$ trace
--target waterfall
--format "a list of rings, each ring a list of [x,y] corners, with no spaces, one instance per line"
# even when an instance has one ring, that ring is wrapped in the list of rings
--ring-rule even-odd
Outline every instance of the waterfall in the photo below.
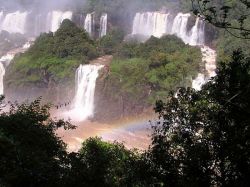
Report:
[[[39,14],[35,16],[34,23],[34,35],[37,36],[41,33],[44,32],[48,32],[49,30],[48,28],[47,30],[46,23],[44,23],[44,16],[43,14]]]
[[[0,95],[3,95],[4,91],[3,79],[5,74],[5,69],[2,63],[0,61]]]
[[[201,18],[196,18],[196,22],[190,33],[190,37],[188,38],[190,38],[188,43],[193,46],[202,45],[205,43],[205,23],[201,20],[199,19]]]
[[[192,27],[191,31],[188,31],[187,27],[189,19],[190,19],[191,15],[189,14],[178,13],[174,18],[175,19],[170,19],[171,17],[172,16],[168,13],[154,12],[147,12],[145,13],[136,13],[135,17],[134,17],[132,33],[133,35],[138,34],[144,35],[147,36],[151,36],[151,35],[159,38],[164,35],[166,34],[170,34],[175,35],[180,38],[187,44],[194,45],[192,46],[200,45],[204,45],[205,39],[204,31],[205,29],[205,23],[197,17],[195,25]]]
[[[153,32],[153,36],[157,37],[161,37],[162,35],[166,34],[167,30],[168,20],[169,14],[155,13],[154,12],[153,19],[153,25],[154,23]]]
[[[84,28],[89,34],[91,37],[93,33],[94,23],[94,13],[90,13],[92,14],[87,14],[85,19]]]
[[[201,90],[201,88],[206,82],[206,78],[204,74],[200,73],[199,73],[197,77],[198,78],[195,78],[192,82],[192,88],[194,88],[196,90]]]
[[[173,22],[173,24],[171,34],[175,34],[178,37],[182,39],[185,43],[189,43],[189,38],[187,30],[187,26],[189,18],[192,15],[188,14],[178,13],[178,14],[175,18]]]
[[[48,14],[48,18],[47,19],[48,21],[51,20],[50,23],[50,29],[48,29],[52,32],[56,32],[60,26],[60,24],[64,21],[62,20],[68,19],[72,20],[73,13],[69,11],[64,12],[60,11],[53,11]]]
[[[4,85],[3,80],[5,73],[5,66],[6,68],[13,59],[16,54],[19,53],[25,52],[31,45],[30,41],[29,41],[26,43],[21,47],[19,47],[8,52],[3,56],[0,59],[0,95],[4,94]]]
[[[15,12],[3,14],[5,13],[1,12],[0,13],[0,30],[5,30],[11,33],[31,34],[32,36],[36,36],[43,32],[48,32],[50,31],[55,32],[60,26],[60,25],[64,19],[72,19],[73,13],[70,11],[63,12],[61,11],[52,11],[48,13],[38,14],[37,15],[33,12],[23,12],[17,11]],[[30,26],[32,29],[29,30]],[[33,25],[30,24],[32,23]]]
[[[4,16],[4,14],[1,10],[0,15],[0,23],[1,23]]]
[[[17,11],[15,12],[6,14],[5,17],[3,13],[0,14],[0,26],[1,30],[5,30],[11,33],[18,33],[25,34],[26,30],[26,20],[29,13],[27,12],[23,12]]]
[[[151,36],[152,35],[156,37],[160,37],[165,34],[166,34],[167,30],[168,21],[169,14],[165,14],[158,12],[147,12],[145,13],[136,13],[133,24],[133,29],[132,34],[139,34]]]
[[[205,63],[205,72],[201,73],[198,74],[197,78],[193,80],[192,84],[192,88],[193,88],[196,90],[201,90],[202,86],[209,81],[212,77],[216,76],[216,59],[217,55],[215,50],[212,49],[207,46],[203,46],[201,47],[202,57],[202,62]]]
[[[159,38],[165,34],[170,34],[175,35],[181,39],[182,39],[184,43],[194,46],[200,46],[202,54],[202,61],[205,65],[205,71],[198,74],[197,78],[192,81],[192,87],[197,90],[200,90],[203,84],[205,84],[208,80],[216,75],[215,71],[216,69],[216,55],[217,57],[216,51],[204,45],[205,43],[205,23],[200,18],[196,18],[195,23],[189,32],[188,29],[188,22],[191,16],[190,14],[178,13],[171,21],[169,13],[151,12],[147,12],[143,13],[136,13],[135,17],[134,17],[132,33],[133,35],[137,34],[141,34],[147,36],[154,36]]]
[[[12,54],[8,54],[7,52],[7,54],[1,57],[0,60],[0,95],[3,95],[4,93],[4,84],[3,79],[5,74],[5,70],[4,63],[6,67],[14,57],[14,55]]]
[[[107,33],[107,14],[106,13],[102,15],[100,19],[100,32],[99,36],[102,37],[106,35]]]
[[[66,114],[73,120],[76,121],[81,121],[85,120],[89,117],[92,117],[94,114],[94,99],[96,83],[96,79],[97,79],[99,74],[99,70],[104,66],[101,65],[80,65],[78,69],[76,71],[76,92],[74,100],[73,109]]]

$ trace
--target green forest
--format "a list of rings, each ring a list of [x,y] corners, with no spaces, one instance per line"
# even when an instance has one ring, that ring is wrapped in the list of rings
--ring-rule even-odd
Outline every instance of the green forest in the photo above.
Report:
[[[217,1],[203,0],[167,1],[137,0],[138,4],[131,0],[86,0],[84,11],[95,11],[100,14],[105,11],[111,14],[113,20],[125,20],[128,14],[127,10],[134,12],[141,10],[154,10],[165,6],[174,7],[185,11],[192,10],[195,16],[203,17],[207,24],[214,29],[216,35],[209,45],[217,51],[217,64],[216,75],[199,90],[191,88],[192,80],[205,65],[201,63],[202,55],[199,47],[190,46],[175,36],[167,35],[160,38],[150,37],[146,42],[140,42],[136,40],[124,40],[126,29],[121,29],[118,24],[110,29],[107,35],[98,39],[91,38],[85,30],[76,26],[72,21],[65,19],[55,33],[44,33],[39,36],[29,50],[24,53],[17,55],[7,69],[5,78],[7,85],[37,87],[47,87],[52,82],[59,84],[74,84],[75,78],[75,71],[80,64],[89,64],[91,60],[107,55],[114,56],[104,79],[106,90],[110,98],[114,100],[119,97],[126,97],[126,102],[151,106],[158,119],[150,121],[151,126],[150,145],[146,150],[128,149],[123,143],[115,142],[107,142],[98,137],[89,138],[82,142],[79,150],[75,152],[68,151],[68,145],[58,136],[58,130],[72,131],[79,128],[69,121],[53,118],[51,111],[54,106],[50,104],[45,104],[41,97],[31,102],[18,103],[6,101],[4,96],[0,96],[0,187],[66,187],[70,186],[105,187],[184,187],[188,186],[193,187],[203,186],[208,187],[250,187],[250,30],[250,3],[246,0],[238,0]],[[1,32],[0,38],[9,38],[5,50],[9,50],[12,42],[23,43],[23,36]],[[35,1],[24,0],[21,5],[26,6]],[[144,6],[140,7],[143,1]]]
[[[56,134],[57,128],[72,129],[76,128],[68,122],[51,120],[49,112],[49,105],[42,106],[39,99],[29,104],[13,104],[9,112],[1,113],[0,118],[0,161],[0,186],[7,186],[185,186],[189,183],[189,186],[249,186],[249,160],[250,156],[249,141],[249,127],[250,121],[249,116],[250,76],[249,72],[250,62],[240,51],[235,51],[229,62],[221,62],[221,66],[218,70],[218,75],[213,79],[213,83],[206,84],[201,91],[197,92],[190,88],[183,88],[178,90],[178,98],[170,93],[167,103],[156,101],[155,112],[164,120],[153,124],[152,145],[146,152],[126,149],[123,144],[103,142],[100,138],[91,138],[83,142],[81,149],[76,153],[67,153],[66,145]]]
[[[147,104],[154,104],[155,100],[165,98],[168,92],[180,86],[191,86],[192,79],[195,78],[200,68],[201,57],[201,53],[199,48],[188,46],[175,36],[165,36],[160,39],[153,37],[143,44],[135,41],[122,42],[124,35],[120,32],[115,30],[108,35],[98,40],[92,40],[85,31],[77,27],[74,23],[69,20],[65,20],[58,31],[54,35],[53,33],[43,34],[37,38],[34,44],[27,52],[18,56],[14,59],[15,63],[10,64],[6,77],[8,85],[45,87],[52,81],[58,84],[73,84],[75,71],[80,64],[87,64],[89,61],[106,54],[110,54],[115,57],[111,64],[111,74],[105,79],[114,98],[124,94],[131,102],[140,99],[141,102]],[[142,90],[146,92],[153,91],[153,93],[145,97]]]
[[[47,85],[51,80],[57,82],[69,82],[74,76],[74,72],[77,67],[81,64],[86,64],[90,60],[95,58],[99,56],[95,42],[91,39],[85,31],[77,27],[74,23],[69,20],[64,20],[60,28],[55,34],[51,33],[45,33],[38,37],[35,42],[29,50],[25,53],[18,56],[14,59],[15,63],[9,67],[9,76],[11,76],[8,80],[10,84],[22,85],[27,84],[33,84],[39,86]]]

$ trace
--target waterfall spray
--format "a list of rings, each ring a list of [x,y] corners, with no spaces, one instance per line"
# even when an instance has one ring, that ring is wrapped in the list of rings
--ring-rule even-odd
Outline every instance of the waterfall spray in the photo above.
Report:
[[[205,63],[205,72],[199,73],[196,79],[194,79],[192,83],[192,87],[197,90],[200,90],[203,84],[204,84],[212,77],[216,75],[215,71],[216,69],[216,51],[212,49],[205,45],[205,23],[200,18],[196,18],[195,24],[189,32],[187,28],[189,18],[192,16],[189,14],[178,13],[171,21],[168,13],[152,12],[146,12],[144,13],[136,13],[133,23],[133,29],[132,33],[133,35],[137,34],[141,34],[147,36],[154,36],[159,38],[165,34],[170,34],[175,35],[181,39],[185,43],[194,46],[200,46],[202,54],[202,62]]]
[[[0,26],[1,30],[5,30],[11,33],[18,33],[25,34],[26,32],[26,26],[27,20],[26,20],[29,13],[28,12],[24,12],[16,11],[17,12],[9,13],[4,17],[4,16],[1,12],[0,18],[1,16],[0,22],[1,20]]]
[[[166,14],[158,12],[148,12],[144,13],[137,13],[135,16],[133,24],[133,30],[132,34],[140,34],[148,36],[150,36],[152,35],[156,37],[160,37],[167,33],[167,29],[168,21],[169,14]]]
[[[3,95],[4,93],[3,78],[5,74],[5,69],[2,63],[0,61],[0,95]]]
[[[159,38],[166,34],[170,34],[175,35],[180,38],[187,44],[194,46],[200,45],[204,45],[205,39],[204,33],[205,27],[205,23],[199,18],[196,19],[196,24],[192,27],[191,31],[188,31],[187,27],[189,19],[192,15],[188,14],[179,13],[175,16],[173,20],[170,20],[170,14],[168,13],[154,12],[148,12],[144,13],[137,13],[135,16],[133,23],[133,28],[132,35],[139,34],[147,36],[151,36],[151,35]]]
[[[102,15],[100,19],[100,32],[99,36],[100,38],[106,35],[107,33],[107,14],[106,13]]]
[[[13,59],[16,54],[19,53],[25,52],[31,45],[30,42],[32,41],[29,41],[26,43],[21,47],[14,49],[10,51],[0,58],[0,95],[4,94],[4,85],[3,78],[5,74],[5,67],[7,67]]]
[[[34,15],[33,14],[32,12],[22,12],[18,11],[10,13],[5,14],[2,12],[0,12],[0,30],[5,30],[11,33],[31,34],[31,36],[38,36],[40,33],[52,31],[53,32],[57,31],[60,26],[60,25],[64,19],[68,19],[72,20],[73,13],[70,11],[62,12],[64,11],[59,11],[55,10],[57,11],[51,11],[51,12]],[[29,24],[30,20],[30,16],[34,16],[32,23],[35,22],[32,26],[33,30],[31,31],[28,30],[27,27]]]
[[[14,57],[14,55],[12,54],[8,54],[7,52],[7,54],[1,57],[0,60],[0,95],[3,95],[4,93],[4,84],[3,80],[5,73],[5,69],[4,65],[7,66],[8,66],[10,62]]]
[[[49,16],[51,20],[50,31],[55,32],[57,31],[60,26],[60,24],[64,21],[62,20],[69,19],[70,19],[71,21],[73,13],[69,11],[65,12],[59,11],[52,11],[49,15]]]
[[[94,113],[94,99],[96,83],[96,78],[97,80],[99,73],[98,75],[99,70],[104,66],[101,65],[80,65],[78,69],[76,71],[76,92],[73,105],[73,109],[66,114],[73,120],[76,121],[83,121],[90,117],[93,117]]]
[[[84,28],[89,34],[91,37],[92,35],[94,31],[93,32],[94,24],[94,13],[90,13],[92,14],[87,14],[85,19]]]

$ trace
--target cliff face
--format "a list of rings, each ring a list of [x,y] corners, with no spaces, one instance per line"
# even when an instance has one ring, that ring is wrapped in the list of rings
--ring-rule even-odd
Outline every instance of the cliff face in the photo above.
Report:
[[[140,114],[149,107],[148,106],[139,101],[135,102],[131,102],[129,96],[123,95],[116,95],[116,97],[113,96],[117,89],[109,78],[110,73],[110,65],[112,61],[113,56],[104,56],[88,62],[91,64],[102,64],[103,66],[99,73],[99,76],[96,83],[95,100],[95,114],[93,120],[102,122],[106,122],[126,117]],[[48,85],[39,86],[29,85],[21,86],[9,85],[5,85],[5,93],[7,97],[6,99],[12,101],[17,101],[21,102],[27,100],[31,101],[38,98],[42,96],[43,102],[46,103],[48,102],[53,104],[55,107],[61,104],[67,103],[73,103],[74,98],[75,94],[75,84],[73,79],[72,82],[62,83],[58,84],[53,81],[48,81]]]
[[[112,56],[105,56],[91,62],[92,63],[96,63],[104,65],[104,68],[101,70],[100,75],[98,79],[96,84],[95,101],[95,113],[94,120],[100,121],[103,122],[107,122],[118,119],[126,117],[140,114],[145,111],[150,106],[146,104],[139,101],[141,100],[134,101],[131,101],[129,97],[130,96],[122,95],[123,94],[118,95],[113,93],[118,91],[116,87],[109,78],[111,72],[110,71],[110,67],[112,60]],[[142,97],[147,97],[146,92],[144,93],[146,94],[142,93]]]
[[[141,102],[138,99],[138,102],[131,102],[131,100],[127,97],[123,95],[120,95],[116,97],[112,97],[110,93],[110,90],[116,90],[116,88],[112,87],[112,84],[108,83],[109,82],[104,79],[99,79],[97,83],[95,101],[95,115],[94,120],[95,120],[103,122],[108,122],[114,120],[131,116],[135,116],[141,114],[149,108],[150,106],[146,104]]]
[[[29,85],[22,86],[8,85],[5,86],[5,91],[6,99],[10,101],[15,101],[22,102],[26,100],[32,101],[33,100],[39,98],[37,97],[42,97],[43,101],[46,103],[50,103],[54,105],[57,105],[61,103],[67,103],[72,101],[74,97],[75,91],[74,84],[59,84],[59,85],[54,82],[51,81],[48,85],[43,87],[39,86]]]

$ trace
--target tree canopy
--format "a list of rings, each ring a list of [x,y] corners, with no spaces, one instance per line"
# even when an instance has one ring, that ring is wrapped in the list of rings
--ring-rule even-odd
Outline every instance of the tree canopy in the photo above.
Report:
[[[201,91],[197,92],[191,89],[187,89],[181,88],[178,92],[177,96],[171,95],[166,103],[158,100],[155,110],[159,115],[160,120],[154,127],[154,133],[152,137],[152,147],[150,156],[155,166],[160,179],[168,186],[185,186],[186,183],[192,186],[249,186],[250,160],[250,146],[249,142],[250,134],[249,128],[250,120],[249,116],[250,112],[249,108],[250,86],[250,59],[244,57],[240,51],[236,51],[233,55],[229,63],[220,63],[221,65],[217,72],[218,75],[209,83],[205,85]]]
[[[38,86],[47,86],[50,81],[54,81],[58,83],[62,82],[66,82],[72,79],[74,70],[81,64],[86,64],[90,60],[100,55],[98,51],[95,43],[84,30],[77,27],[74,23],[69,20],[64,20],[59,29],[54,33],[44,33],[39,36],[34,43],[27,52],[22,54],[18,56],[14,59],[15,63],[12,63],[8,68],[6,76],[8,81],[7,80],[7,84],[14,84],[19,85],[32,84]]]
[[[204,0],[191,0],[193,7],[193,11],[195,15],[201,16],[207,21],[217,27],[222,28],[223,28],[228,32],[233,35],[237,37],[247,38],[250,39],[250,2],[247,0],[228,0],[224,1],[216,0],[218,1]]]
[[[5,112],[1,111],[0,118],[0,186],[54,186],[61,184],[61,180],[65,166],[67,154],[66,149],[66,145],[56,134],[56,130],[62,127],[66,129],[74,128],[70,123],[59,120],[60,121],[55,121],[50,118],[49,109],[49,105],[41,106],[39,99],[29,104],[24,103],[20,105],[11,103],[9,112]],[[0,104],[2,107],[2,100]]]

